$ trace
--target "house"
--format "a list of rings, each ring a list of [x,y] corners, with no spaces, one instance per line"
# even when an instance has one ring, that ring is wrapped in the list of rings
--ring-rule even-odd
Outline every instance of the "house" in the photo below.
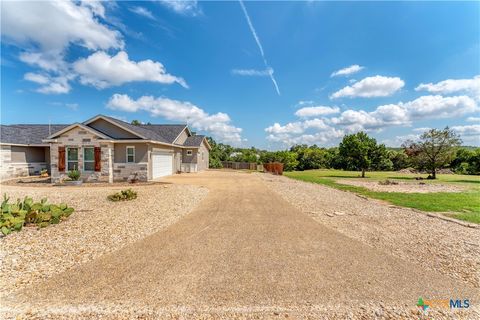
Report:
[[[186,124],[179,125],[163,124],[134,125],[108,116],[99,115],[80,123],[75,123],[68,125],[0,125],[0,140],[1,149],[0,160],[0,179],[38,174],[42,169],[47,169],[51,175],[53,183],[66,178],[69,170],[79,169],[83,181],[124,181],[134,177],[142,181],[152,180],[179,172],[195,172],[207,169],[209,165],[209,152],[211,148],[205,136],[192,133]]]

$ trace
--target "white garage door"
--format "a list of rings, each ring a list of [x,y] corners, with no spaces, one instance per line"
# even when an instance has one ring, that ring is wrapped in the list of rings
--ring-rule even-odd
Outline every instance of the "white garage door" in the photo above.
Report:
[[[173,161],[172,154],[166,153],[153,153],[152,156],[152,175],[153,179],[165,176],[172,175],[173,173]]]

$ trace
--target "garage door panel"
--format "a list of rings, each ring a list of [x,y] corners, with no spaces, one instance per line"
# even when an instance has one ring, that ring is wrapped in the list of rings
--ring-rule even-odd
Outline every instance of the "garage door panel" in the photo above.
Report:
[[[173,156],[172,154],[162,153],[155,153],[153,154],[152,155],[152,177],[153,179],[158,178],[165,176],[172,175],[173,173]]]

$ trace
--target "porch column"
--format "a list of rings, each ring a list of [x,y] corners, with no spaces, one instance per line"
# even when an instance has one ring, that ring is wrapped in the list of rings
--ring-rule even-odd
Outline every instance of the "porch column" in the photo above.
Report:
[[[113,169],[112,152],[112,148],[111,144],[108,148],[108,166],[109,180],[108,178],[109,183],[113,183]]]

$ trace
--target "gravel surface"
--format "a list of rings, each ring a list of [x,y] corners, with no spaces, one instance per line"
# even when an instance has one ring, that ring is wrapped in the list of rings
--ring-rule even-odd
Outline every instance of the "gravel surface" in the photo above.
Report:
[[[317,184],[304,182],[281,176],[276,176],[268,174],[258,174],[272,190],[279,194],[289,202],[321,223],[350,237],[409,261],[413,261],[429,270],[435,270],[455,279],[460,279],[480,289],[480,229],[470,228],[454,223],[430,217],[417,211],[406,208],[401,208],[378,201],[357,196],[353,193],[345,192]]]
[[[114,202],[107,200],[106,196],[126,187],[78,187],[25,187],[1,186],[1,194],[5,193],[13,200],[27,196],[33,197],[35,201],[47,196],[49,203],[65,202],[76,210],[67,220],[57,225],[51,225],[45,228],[28,227],[0,239],[0,295],[13,291],[50,277],[61,272],[92,260],[106,253],[118,250],[134,242],[160,230],[173,223],[191,211],[208,193],[207,188],[166,184],[158,185],[129,187],[138,192],[138,198],[132,201]]]
[[[426,183],[418,182],[414,183],[410,183],[394,180],[398,184],[392,185],[383,185],[378,182],[380,181],[369,181],[358,179],[340,179],[335,181],[340,184],[351,185],[353,186],[364,187],[371,190],[379,192],[390,192],[413,193],[422,193],[445,192],[461,192],[466,190],[467,188],[463,186],[453,185],[449,185]]]

